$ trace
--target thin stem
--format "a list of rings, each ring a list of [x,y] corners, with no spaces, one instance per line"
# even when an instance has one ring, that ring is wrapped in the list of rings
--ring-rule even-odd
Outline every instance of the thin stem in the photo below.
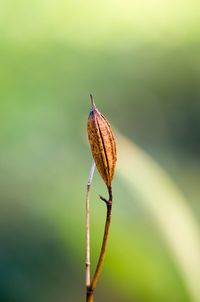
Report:
[[[90,285],[90,241],[89,224],[89,198],[90,188],[94,172],[95,167],[95,163],[93,159],[92,167],[91,168],[90,175],[88,180],[87,189],[86,206],[86,288],[88,289]]]
[[[109,199],[108,201],[104,198],[101,196],[99,197],[106,203],[107,207],[107,213],[105,227],[103,240],[100,254],[98,262],[94,276],[91,284],[89,288],[88,287],[88,292],[87,296],[88,298],[87,302],[92,302],[93,300],[93,294],[101,271],[105,255],[108,237],[111,220],[112,204],[112,191],[111,187],[112,186],[108,187],[109,195]]]

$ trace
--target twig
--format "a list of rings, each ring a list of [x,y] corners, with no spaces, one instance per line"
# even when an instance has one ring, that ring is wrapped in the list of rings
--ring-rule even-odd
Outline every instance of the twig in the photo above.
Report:
[[[109,200],[107,200],[101,196],[99,197],[107,204],[107,213],[104,234],[101,250],[99,258],[92,282],[87,288],[87,302],[93,302],[93,295],[102,267],[105,255],[108,237],[111,219],[112,203],[112,194],[111,183],[114,175],[114,171],[116,163],[117,158],[116,149],[116,145],[114,137],[110,125],[104,116],[99,112],[94,103],[93,95],[90,95],[92,103],[92,109],[90,112],[87,125],[88,135],[89,140],[93,157],[97,165],[98,170],[100,174],[108,189],[109,196]]]
[[[111,186],[109,187],[108,188],[109,196],[109,200],[106,200],[104,197],[100,196],[101,199],[106,202],[107,208],[107,214],[105,226],[104,235],[102,244],[101,251],[96,269],[91,285],[88,287],[87,296],[87,302],[92,302],[93,300],[94,289],[95,289],[98,279],[100,274],[104,259],[105,255],[108,237],[111,219],[112,203],[112,190]]]
[[[89,198],[90,188],[94,172],[95,167],[95,163],[93,159],[92,167],[91,168],[90,175],[88,180],[87,189],[86,207],[86,288],[88,293],[88,289],[90,286],[90,241],[89,224]]]

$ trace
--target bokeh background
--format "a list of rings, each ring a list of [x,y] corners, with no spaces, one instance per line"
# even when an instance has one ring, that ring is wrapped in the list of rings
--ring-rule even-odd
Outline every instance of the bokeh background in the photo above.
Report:
[[[92,157],[87,139],[86,123],[91,105],[88,93],[93,92],[98,109],[109,119],[117,138],[118,154],[117,170],[113,183],[114,203],[110,236],[103,270],[96,289],[95,301],[136,302],[200,302],[200,206],[199,202],[200,162],[200,1],[179,0],[93,1],[1,0],[0,5],[0,155],[0,301],[5,302],[85,301],[85,208],[86,186],[92,161]],[[98,257],[105,220],[105,205],[98,199],[98,194],[107,195],[105,184],[95,170],[91,193],[91,255],[93,272]]]

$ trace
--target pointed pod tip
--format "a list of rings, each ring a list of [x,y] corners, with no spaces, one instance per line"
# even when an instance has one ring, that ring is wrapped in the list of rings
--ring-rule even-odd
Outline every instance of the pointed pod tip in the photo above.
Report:
[[[93,96],[91,93],[90,96],[92,104],[93,109],[97,109],[96,108],[94,101]]]

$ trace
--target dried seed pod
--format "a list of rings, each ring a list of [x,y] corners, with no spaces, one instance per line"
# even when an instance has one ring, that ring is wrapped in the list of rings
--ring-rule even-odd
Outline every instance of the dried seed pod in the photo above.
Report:
[[[99,172],[107,186],[107,187],[111,187],[111,182],[113,178],[117,157],[116,150],[116,145],[114,137],[110,125],[104,116],[99,112],[94,103],[92,95],[91,96],[92,104],[92,109],[90,112],[88,120],[88,135],[92,153],[94,160]]]

